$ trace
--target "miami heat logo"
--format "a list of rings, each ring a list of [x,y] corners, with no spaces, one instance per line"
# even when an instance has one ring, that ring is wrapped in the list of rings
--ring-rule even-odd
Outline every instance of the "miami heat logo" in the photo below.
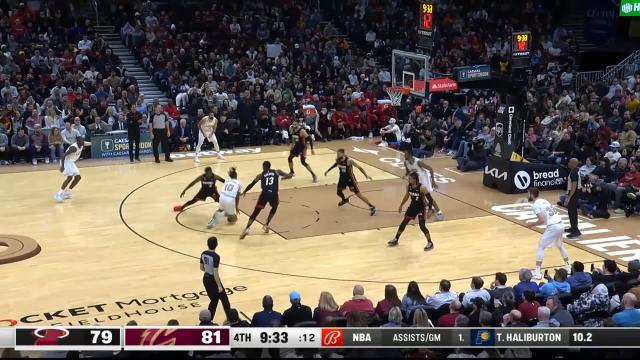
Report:
[[[177,340],[175,336],[170,335],[176,331],[176,329],[147,329],[142,332],[139,345],[175,345]]]
[[[69,330],[62,328],[38,328],[33,331],[33,336],[36,338],[34,344],[43,346],[50,345],[57,345],[60,340],[66,338],[69,334]]]

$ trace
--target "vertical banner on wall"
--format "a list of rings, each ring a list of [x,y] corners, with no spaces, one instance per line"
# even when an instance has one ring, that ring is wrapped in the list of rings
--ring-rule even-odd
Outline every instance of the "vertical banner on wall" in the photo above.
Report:
[[[585,21],[584,34],[586,40],[596,45],[602,45],[614,39],[616,30],[615,21],[618,13],[619,1],[615,0],[587,0],[586,16]]]
[[[496,119],[496,129],[494,150],[493,154],[504,159],[510,159],[513,152],[518,150],[522,142],[522,138],[521,134],[522,128],[519,114],[520,114],[517,104],[517,98],[513,96],[507,96],[506,104],[504,104],[499,107]]]

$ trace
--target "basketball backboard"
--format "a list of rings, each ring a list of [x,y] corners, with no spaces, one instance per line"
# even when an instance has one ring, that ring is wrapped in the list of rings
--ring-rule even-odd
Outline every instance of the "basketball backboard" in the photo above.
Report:
[[[399,86],[408,87],[413,95],[422,97],[426,97],[426,82],[428,81],[430,72],[429,65],[429,57],[428,55],[398,50],[393,50],[392,55],[392,86]]]

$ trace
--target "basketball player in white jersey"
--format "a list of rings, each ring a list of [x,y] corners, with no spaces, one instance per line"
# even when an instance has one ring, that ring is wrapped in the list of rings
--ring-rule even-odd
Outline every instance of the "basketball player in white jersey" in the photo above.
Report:
[[[81,135],[76,137],[76,142],[69,146],[63,156],[60,163],[60,172],[66,177],[59,191],[55,195],[56,202],[62,202],[66,199],[70,199],[72,196],[71,190],[78,184],[81,179],[79,170],[75,163],[80,158],[84,144],[84,139]],[[69,191],[65,190],[69,184]]]
[[[527,225],[528,229],[541,225],[546,225],[546,229],[539,242],[536,254],[536,267],[532,275],[534,279],[542,279],[541,268],[544,256],[544,250],[549,247],[556,246],[559,250],[564,261],[564,267],[569,273],[571,270],[571,266],[569,262],[569,256],[564,246],[563,241],[564,225],[561,217],[547,200],[539,198],[539,189],[535,187],[528,188],[529,197],[529,201],[533,203],[532,208],[537,217],[536,221]]]
[[[404,163],[406,172],[405,177],[409,175],[412,171],[418,173],[420,184],[424,185],[428,192],[426,196],[433,206],[433,207],[436,212],[436,220],[440,221],[444,220],[444,215],[431,194],[437,187],[432,174],[434,173],[432,168],[419,159],[414,157],[413,154],[412,148],[408,148],[404,150],[405,161]]]
[[[229,177],[225,182],[220,192],[219,207],[210,220],[207,225],[209,229],[217,225],[221,217],[226,216],[229,224],[234,224],[237,220],[238,206],[242,187],[240,182],[237,179],[236,167],[233,167],[228,171]]]
[[[212,143],[218,155],[218,159],[224,159],[224,157],[221,153],[217,138],[215,134],[218,122],[217,118],[211,112],[208,116],[204,116],[198,123],[199,133],[198,138],[198,142],[196,148],[196,153],[194,159],[195,162],[200,163],[199,156],[200,151],[205,139]]]

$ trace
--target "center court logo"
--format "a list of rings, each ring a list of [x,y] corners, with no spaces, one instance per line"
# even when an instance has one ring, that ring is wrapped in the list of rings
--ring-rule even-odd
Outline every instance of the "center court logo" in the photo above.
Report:
[[[112,151],[114,147],[113,142],[113,140],[109,139],[105,139],[101,141],[101,149],[103,152]]]
[[[516,187],[520,190],[525,190],[529,188],[531,182],[531,178],[527,171],[522,170],[517,172],[514,178],[514,183]]]
[[[329,329],[323,328],[321,333],[322,337],[322,346],[339,347],[343,346],[344,342],[344,334],[343,329]]]

